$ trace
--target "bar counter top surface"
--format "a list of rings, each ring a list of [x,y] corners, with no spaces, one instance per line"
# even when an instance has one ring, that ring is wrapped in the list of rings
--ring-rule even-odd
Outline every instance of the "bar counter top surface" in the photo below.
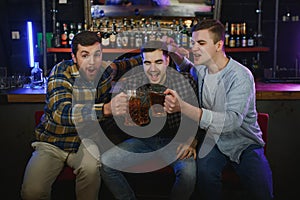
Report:
[[[300,84],[292,83],[272,83],[256,82],[256,96],[257,100],[300,100]],[[21,88],[17,88],[3,91],[5,90],[0,90],[0,103],[42,103],[46,102],[45,101],[46,88],[41,89]]]

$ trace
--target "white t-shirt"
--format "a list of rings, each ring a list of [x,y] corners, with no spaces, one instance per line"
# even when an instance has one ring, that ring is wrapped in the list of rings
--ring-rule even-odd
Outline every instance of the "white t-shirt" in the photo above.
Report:
[[[204,79],[203,91],[202,92],[203,104],[206,108],[211,109],[214,105],[215,100],[216,96],[217,85],[218,81],[218,77],[220,73],[218,72],[219,73],[209,74],[208,71]]]

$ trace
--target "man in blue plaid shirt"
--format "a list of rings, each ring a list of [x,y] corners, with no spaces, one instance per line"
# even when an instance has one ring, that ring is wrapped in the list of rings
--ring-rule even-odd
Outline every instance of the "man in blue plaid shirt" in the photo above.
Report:
[[[136,125],[122,129],[129,134],[135,136],[106,151],[101,157],[102,165],[101,175],[105,183],[117,199],[127,200],[136,198],[134,193],[123,174],[122,171],[131,172],[142,172],[153,171],[168,165],[172,167],[176,176],[176,179],[170,195],[170,199],[189,199],[194,189],[196,178],[196,150],[197,141],[196,137],[198,126],[195,122],[186,118],[179,112],[178,113],[168,114],[166,118],[160,117],[152,117],[149,113],[150,122],[142,126]],[[188,73],[182,74],[169,66],[170,59],[165,44],[160,41],[150,41],[141,48],[143,66],[132,69],[122,79],[123,81],[116,84],[116,90],[122,90],[115,97],[113,107],[118,108],[115,112],[128,109],[128,97],[124,91],[135,89],[143,93],[141,104],[147,104],[147,98],[150,88],[156,90],[164,90],[167,88],[172,88],[182,95],[184,99],[194,105],[198,104],[197,95],[197,85],[193,78]],[[117,124],[122,125],[123,121],[116,117]],[[149,165],[151,162],[152,168]]]
[[[94,200],[98,199],[98,193],[101,181],[99,169],[100,165],[100,155],[98,146],[94,144],[100,141],[93,140],[93,130],[89,131],[89,122],[94,122],[97,124],[112,114],[111,99],[110,93],[112,80],[116,79],[132,67],[141,64],[141,58],[133,58],[112,63],[106,68],[102,67],[102,56],[101,39],[93,32],[85,31],[76,35],[72,42],[72,60],[66,60],[59,63],[52,69],[48,78],[45,111],[40,123],[35,130],[36,139],[32,144],[34,151],[27,165],[24,177],[21,194],[24,200],[33,199],[50,199],[51,191],[51,186],[62,169],[66,165],[72,167],[76,176],[76,200]],[[79,134],[79,125],[86,125],[82,128],[88,137],[86,138]],[[100,135],[96,135],[97,140]]]

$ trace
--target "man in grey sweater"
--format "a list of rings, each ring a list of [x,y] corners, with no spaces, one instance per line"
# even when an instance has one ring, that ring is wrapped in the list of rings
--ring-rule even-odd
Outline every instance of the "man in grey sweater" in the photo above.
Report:
[[[192,50],[195,66],[185,58],[182,63],[177,67],[182,71],[192,71],[197,76],[199,87],[199,102],[200,108],[195,107],[182,100],[176,91],[168,90],[164,93],[172,94],[166,96],[165,109],[168,113],[171,113],[180,111],[192,119],[199,122],[199,126],[206,131],[206,136],[200,148],[197,159],[197,189],[202,199],[221,199],[222,184],[221,179],[222,171],[227,163],[231,164],[239,176],[241,181],[247,192],[248,199],[257,199],[264,200],[273,199],[273,192],[272,173],[268,162],[264,154],[262,133],[257,122],[256,100],[254,79],[250,71],[244,66],[233,59],[226,56],[224,49],[224,26],[217,20],[204,20],[197,24],[192,29],[192,37],[193,45]]]

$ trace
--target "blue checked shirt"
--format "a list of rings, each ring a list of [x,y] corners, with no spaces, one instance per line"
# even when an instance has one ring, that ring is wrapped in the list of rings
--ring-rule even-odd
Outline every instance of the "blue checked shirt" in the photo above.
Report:
[[[54,145],[65,151],[72,152],[76,152],[80,144],[80,139],[76,129],[75,122],[81,122],[85,120],[97,120],[101,121],[105,118],[102,113],[103,105],[110,101],[111,93],[112,81],[120,76],[133,67],[141,64],[141,59],[140,56],[129,59],[116,61],[112,63],[106,68],[101,71],[102,76],[95,83],[85,81],[81,76],[76,64],[71,60],[64,61],[57,64],[51,71],[48,79],[46,99],[46,105],[44,109],[45,113],[41,119],[40,124],[35,128],[36,141],[46,142]],[[98,111],[95,115],[95,102],[98,106]]]
[[[198,107],[198,84],[189,73],[180,73],[172,68],[168,66],[167,71],[166,82],[162,85],[176,91],[183,100]],[[147,90],[147,84],[149,85],[149,81],[144,71],[142,66],[133,68],[123,79],[126,80],[122,82],[118,88],[114,90],[115,94],[121,90],[134,89],[139,89],[144,91]],[[180,113],[167,114],[167,123],[163,129],[160,133],[160,135],[168,137],[170,136],[174,136],[176,133],[181,121],[181,117],[185,117]]]

